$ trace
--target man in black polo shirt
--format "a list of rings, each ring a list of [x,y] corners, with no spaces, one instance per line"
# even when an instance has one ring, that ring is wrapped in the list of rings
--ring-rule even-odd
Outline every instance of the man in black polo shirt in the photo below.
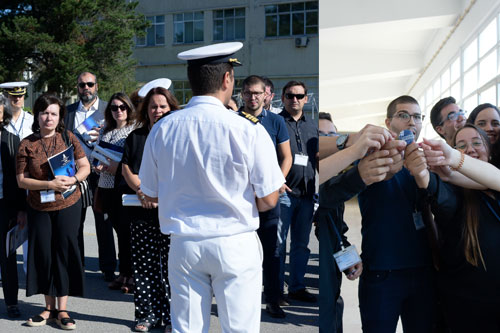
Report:
[[[280,223],[278,227],[280,245],[279,249],[280,257],[280,290],[283,294],[284,282],[284,271],[286,248],[286,239],[289,227],[291,231],[290,262],[290,274],[288,288],[290,298],[307,302],[316,302],[316,297],[310,294],[305,288],[304,277],[310,253],[308,246],[312,223],[313,209],[314,209],[313,196],[315,192],[315,179],[318,149],[318,124],[303,112],[303,108],[307,100],[307,88],[303,82],[295,81],[290,81],[283,87],[282,99],[284,106],[283,110],[280,114],[285,120],[290,137],[290,143],[293,160],[292,166],[286,178],[286,191],[280,195]]]

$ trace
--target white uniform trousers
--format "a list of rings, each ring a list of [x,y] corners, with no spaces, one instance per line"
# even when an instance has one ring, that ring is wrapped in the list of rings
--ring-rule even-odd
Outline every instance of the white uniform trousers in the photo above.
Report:
[[[232,333],[260,332],[262,274],[262,248],[256,232],[248,232],[231,236],[208,238],[172,235],[168,261],[169,279],[171,287],[171,315],[173,332],[192,333],[209,331],[212,295],[215,294],[219,318],[223,332]]]

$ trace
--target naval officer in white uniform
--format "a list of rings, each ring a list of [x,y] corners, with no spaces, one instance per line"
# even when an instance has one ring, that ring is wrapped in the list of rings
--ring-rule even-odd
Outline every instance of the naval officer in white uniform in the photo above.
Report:
[[[188,77],[194,96],[183,110],[171,113],[155,124],[147,139],[140,171],[141,189],[149,200],[158,201],[161,232],[172,235],[168,266],[172,297],[171,312],[173,332],[208,332],[209,328],[212,294],[215,294],[219,317],[223,332],[259,332],[260,326],[262,271],[262,252],[260,242],[255,231],[259,225],[258,211],[267,211],[275,206],[279,196],[278,191],[285,180],[279,167],[272,142],[264,127],[255,120],[249,120],[226,108],[233,92],[234,82],[233,66],[241,64],[232,55],[244,45],[236,42],[211,45],[179,53],[178,58],[188,61]]]

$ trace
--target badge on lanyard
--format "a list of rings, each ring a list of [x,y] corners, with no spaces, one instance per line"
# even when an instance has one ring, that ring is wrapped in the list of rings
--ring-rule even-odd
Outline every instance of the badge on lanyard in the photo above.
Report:
[[[40,191],[41,199],[41,203],[47,203],[56,201],[55,195],[55,191],[53,190],[43,190],[45,191]]]
[[[297,165],[306,167],[308,162],[308,156],[303,154],[295,154],[294,164]]]
[[[340,271],[344,271],[350,267],[354,266],[356,264],[361,262],[361,259],[356,249],[355,245],[352,245],[346,248],[345,248],[338,252],[333,254],[335,260],[338,266]]]
[[[420,230],[424,228],[426,228],[425,227],[422,216],[421,212],[417,211],[413,213],[413,219],[415,226],[416,230]]]

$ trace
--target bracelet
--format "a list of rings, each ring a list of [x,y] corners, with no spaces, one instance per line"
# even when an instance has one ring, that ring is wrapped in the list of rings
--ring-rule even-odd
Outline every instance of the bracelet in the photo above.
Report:
[[[76,182],[75,184],[78,185],[80,184],[80,182],[76,176],[77,175],[73,176],[75,178]]]
[[[460,161],[457,167],[455,168],[450,166],[450,168],[454,171],[459,171],[462,167],[464,163],[465,157],[465,155],[463,151],[460,151],[461,155]]]

